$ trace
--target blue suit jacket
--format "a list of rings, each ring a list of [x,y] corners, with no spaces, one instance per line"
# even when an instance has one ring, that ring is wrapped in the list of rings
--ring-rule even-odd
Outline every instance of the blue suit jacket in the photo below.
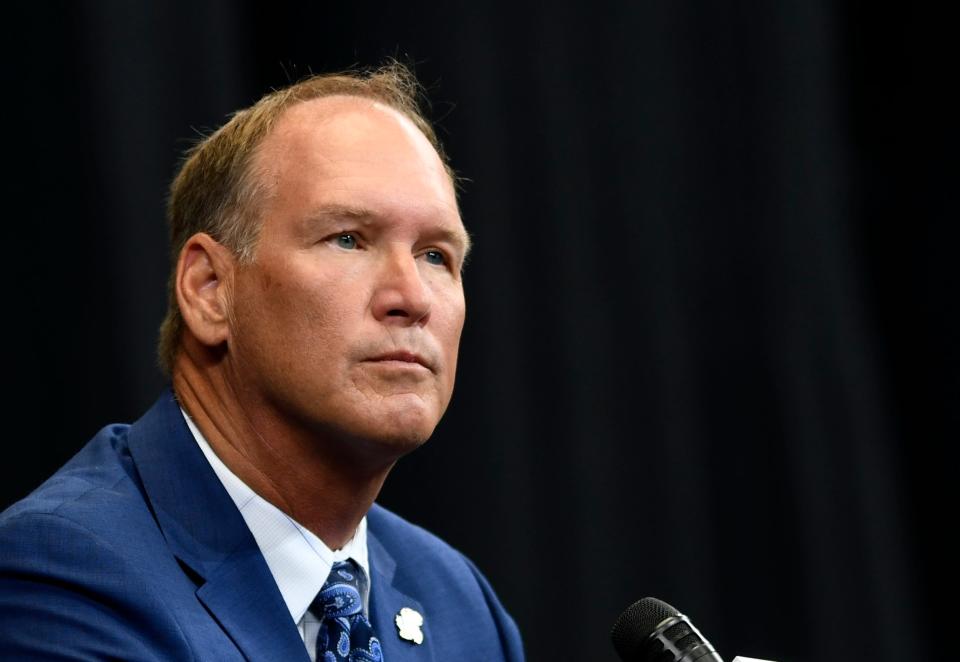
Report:
[[[112,425],[103,429],[79,454],[32,494],[0,515],[0,660],[84,659],[308,661],[307,652],[268,568],[246,524],[190,434],[171,392],[167,393],[134,425]],[[432,535],[376,505],[368,513],[368,541],[371,570],[370,617],[382,643],[385,662],[523,660],[519,632],[482,575],[469,560]],[[422,646],[399,639],[393,618],[405,606],[424,615]]]

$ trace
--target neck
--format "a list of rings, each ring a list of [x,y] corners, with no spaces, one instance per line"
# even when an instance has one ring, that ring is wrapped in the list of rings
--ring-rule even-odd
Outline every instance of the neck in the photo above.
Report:
[[[306,429],[285,417],[252,389],[237,387],[222,359],[209,361],[184,347],[176,360],[173,372],[173,386],[180,403],[224,464],[255,492],[317,535],[331,549],[339,549],[351,539],[360,521],[372,505],[396,459],[376,459],[362,454],[366,446],[362,440],[333,439],[321,432]]]

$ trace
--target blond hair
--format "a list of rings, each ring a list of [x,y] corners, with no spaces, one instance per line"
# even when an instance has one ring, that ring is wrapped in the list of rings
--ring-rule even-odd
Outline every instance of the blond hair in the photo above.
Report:
[[[261,225],[260,208],[265,192],[264,184],[252,167],[255,152],[285,110],[298,103],[327,96],[342,95],[365,97],[386,104],[409,118],[431,142],[454,181],[454,177],[437,136],[420,108],[421,87],[409,69],[396,61],[374,70],[315,75],[264,96],[251,107],[236,112],[227,123],[189,149],[171,186],[167,206],[171,245],[171,271],[168,283],[168,309],[161,326],[158,347],[158,363],[165,375],[170,378],[183,331],[183,319],[177,302],[175,288],[176,268],[180,253],[187,240],[196,233],[206,233],[233,252],[240,262],[252,261]]]

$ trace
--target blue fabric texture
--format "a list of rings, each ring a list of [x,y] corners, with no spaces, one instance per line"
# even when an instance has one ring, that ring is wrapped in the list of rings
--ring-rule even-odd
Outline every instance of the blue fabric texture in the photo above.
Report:
[[[0,514],[0,661],[56,659],[123,660],[309,661],[307,650],[251,533],[187,428],[172,391],[167,390],[144,416],[134,424],[105,426],[76,456],[33,493]],[[370,569],[369,620],[379,638],[383,658],[391,662],[436,661],[491,662],[524,659],[518,630],[485,579],[469,560],[433,535],[374,504],[367,516]],[[401,638],[393,622],[404,607],[423,615],[422,645]]]

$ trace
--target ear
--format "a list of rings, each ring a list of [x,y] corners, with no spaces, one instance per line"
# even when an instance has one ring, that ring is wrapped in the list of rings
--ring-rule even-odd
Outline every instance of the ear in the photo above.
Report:
[[[230,293],[235,262],[232,252],[205,233],[197,233],[187,240],[179,255],[175,284],[177,301],[185,324],[193,336],[203,344],[210,347],[221,345],[228,340],[231,298]]]

